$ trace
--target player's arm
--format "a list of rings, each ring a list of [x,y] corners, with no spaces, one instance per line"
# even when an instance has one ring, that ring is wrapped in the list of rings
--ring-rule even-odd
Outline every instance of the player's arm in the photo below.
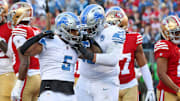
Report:
[[[147,61],[145,55],[143,51],[142,45],[140,44],[139,44],[136,49],[135,54],[135,58],[137,62],[138,66],[139,64],[140,70],[141,72],[147,88],[148,90],[145,100],[146,101],[150,100],[151,99],[153,101],[155,101],[155,97],[153,85],[153,82],[151,74],[149,70],[149,68],[147,64]]]
[[[23,55],[32,56],[33,56],[40,53],[42,50],[42,45],[38,43],[43,37],[46,37],[54,35],[55,34],[51,31],[48,31],[41,33],[33,37],[28,40],[20,47],[20,51]]]
[[[7,52],[7,46],[8,46],[5,40],[4,39],[0,37],[0,46],[1,50],[5,53]]]
[[[118,63],[120,55],[121,55],[121,52],[123,48],[123,44],[111,43],[113,44],[109,45],[108,49],[107,47],[107,52],[105,53],[98,53],[94,54],[95,58],[95,61],[93,61],[97,64],[106,65],[110,66],[114,66]]]
[[[43,48],[42,44],[41,44],[37,42],[33,44],[24,52],[25,57],[26,56],[34,56],[41,53]],[[22,54],[22,53],[21,52],[21,54]]]
[[[16,35],[18,36],[14,36],[13,39],[13,43],[14,43],[16,48],[18,52],[19,60],[20,58],[19,73],[18,78],[14,87],[11,93],[11,99],[20,99],[21,89],[22,89],[24,84],[24,80],[26,77],[29,65],[29,57],[27,56],[22,55],[20,51],[19,52],[19,47],[23,45],[22,44],[26,41],[26,38],[25,37],[21,35]]]
[[[149,90],[153,90],[153,83],[151,74],[149,68],[147,64],[147,61],[145,55],[143,51],[142,45],[141,44],[137,46],[137,48],[135,52],[135,56],[137,63],[140,68],[143,78],[145,81],[146,86],[148,89]]]
[[[157,60],[157,65],[158,69],[157,67],[158,75],[160,79],[164,84],[172,89],[177,92],[178,92],[179,88],[180,89],[171,79],[167,74],[168,63],[168,59],[164,57],[158,57]]]
[[[90,51],[89,51],[81,45],[77,46],[79,51],[83,54],[84,58],[90,60],[95,63],[98,64],[110,66],[113,66],[117,64],[119,60],[119,58],[121,54],[122,48],[123,50],[123,45],[125,38],[125,31],[123,30],[119,31],[119,29],[117,33],[114,33],[113,37],[112,35],[112,40],[108,40],[106,41],[111,41],[107,43],[109,44],[107,48],[106,53],[94,53]],[[109,34],[108,32],[107,34]],[[110,34],[112,34],[111,32]]]
[[[113,66],[117,64],[119,60],[119,57],[120,51],[122,47],[120,49],[120,46],[114,47],[116,46],[112,45],[108,48],[108,52],[106,53],[93,53],[93,52],[88,50],[81,45],[82,46],[77,46],[79,51],[80,51],[83,56],[83,58],[87,59],[97,64],[106,65]]]
[[[28,69],[30,62],[30,56],[26,56],[22,54],[21,53],[19,49],[18,48],[18,53],[20,61],[19,72],[19,74],[18,79],[23,81],[26,77]]]

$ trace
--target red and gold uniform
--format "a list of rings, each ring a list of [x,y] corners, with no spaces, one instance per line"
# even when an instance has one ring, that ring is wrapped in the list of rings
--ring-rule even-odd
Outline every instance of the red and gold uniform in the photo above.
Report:
[[[17,49],[21,46],[22,46],[25,41],[30,38],[34,36],[38,33],[40,32],[40,30],[36,28],[30,27],[32,26],[22,25],[18,25],[12,29],[12,35],[10,39],[9,46],[8,46],[11,50],[11,54],[13,62],[13,68],[16,74],[18,74],[19,66],[20,64],[20,60]],[[40,85],[40,78],[39,65],[39,61],[37,57],[33,56],[30,57],[30,62],[29,66],[28,75],[25,81],[24,86],[21,93],[22,97],[22,101],[37,101],[37,97],[39,93]]]
[[[123,53],[121,58],[119,62],[120,70],[119,78],[120,82],[120,88],[119,101],[129,101],[133,99],[135,101],[135,99],[138,100],[138,91],[137,84],[138,84],[135,74],[134,61],[135,63],[135,53],[137,46],[142,44],[142,36],[138,33],[132,32],[128,32],[130,33],[126,33],[126,38],[123,49]]]
[[[11,91],[14,86],[16,79],[16,77],[13,71],[12,67],[12,63],[8,56],[1,50],[0,51],[0,86],[1,84],[0,89],[0,99],[3,101],[10,101],[10,99]],[[11,29],[8,28],[7,23],[0,25],[0,38],[6,42],[7,44],[9,39],[9,38],[11,35]]]
[[[180,58],[180,51],[177,45],[170,41],[166,40],[162,40],[158,41],[155,45],[154,51],[155,53],[155,57],[156,59],[160,57],[167,58],[168,60],[167,74],[174,83],[180,87],[180,60],[179,62]],[[160,80],[158,86],[157,85],[158,91],[158,100],[161,101],[168,101],[168,100],[164,100],[164,98],[165,96],[170,100],[169,101],[174,99],[173,95],[174,96],[176,96],[176,92],[167,86]]]

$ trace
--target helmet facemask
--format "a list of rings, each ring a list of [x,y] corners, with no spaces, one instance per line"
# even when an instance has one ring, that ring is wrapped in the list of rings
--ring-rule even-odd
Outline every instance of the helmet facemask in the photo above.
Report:
[[[77,29],[67,29],[62,27],[58,27],[60,28],[56,29],[56,33],[63,39],[68,42],[70,43],[68,44],[73,44],[71,45],[78,43],[76,42],[80,42],[82,38],[81,34],[80,36],[79,34],[79,30]]]
[[[81,26],[81,32],[84,31],[82,32],[87,32],[88,36],[90,37],[94,37],[103,30],[104,27],[103,24],[104,26],[103,21],[97,21],[100,23],[96,23],[96,24],[91,26],[85,27],[82,25]]]
[[[89,37],[93,37],[100,33],[103,30],[104,26],[105,15],[104,10],[100,5],[94,4],[90,4],[92,5],[89,5],[82,11],[80,15],[81,23],[81,27],[83,32],[87,32],[87,34]]]
[[[169,36],[171,41],[176,44],[180,44],[180,29],[176,29],[176,30],[169,31]]]
[[[169,16],[168,16],[164,19],[162,20],[161,25],[161,33],[163,37],[167,40],[169,40],[176,44],[180,44],[180,21],[178,17],[176,16],[171,15]]]
[[[78,18],[72,13],[66,12],[64,13],[63,13],[56,17],[56,21],[55,19],[56,25],[56,33],[64,40],[70,44],[73,44],[71,45],[78,43],[76,42],[80,42],[82,38],[81,34],[79,33],[80,27],[80,22]]]

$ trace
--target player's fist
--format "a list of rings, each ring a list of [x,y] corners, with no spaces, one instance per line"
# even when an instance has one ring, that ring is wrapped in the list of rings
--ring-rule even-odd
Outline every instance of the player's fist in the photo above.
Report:
[[[155,96],[154,90],[148,90],[145,100],[146,101],[156,101]]]
[[[11,100],[14,101],[22,99],[21,98],[21,93],[24,83],[24,81],[18,80],[17,80],[15,85],[11,93]]]
[[[50,30],[46,30],[48,31],[43,32],[44,37],[46,37],[52,39],[54,38],[54,32]]]

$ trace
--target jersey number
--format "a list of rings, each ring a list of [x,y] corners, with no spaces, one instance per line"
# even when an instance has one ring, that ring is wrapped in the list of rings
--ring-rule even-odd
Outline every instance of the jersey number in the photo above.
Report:
[[[70,65],[72,64],[68,63],[68,60],[72,60],[72,56],[65,56],[64,59],[62,67],[62,70],[70,71]]]
[[[127,74],[131,73],[130,72],[128,66],[129,68],[129,64],[131,60],[131,53],[126,53],[128,54],[123,54],[123,59],[119,60],[121,61],[119,62],[123,64],[120,66],[123,66],[123,68],[121,72],[122,75]]]

